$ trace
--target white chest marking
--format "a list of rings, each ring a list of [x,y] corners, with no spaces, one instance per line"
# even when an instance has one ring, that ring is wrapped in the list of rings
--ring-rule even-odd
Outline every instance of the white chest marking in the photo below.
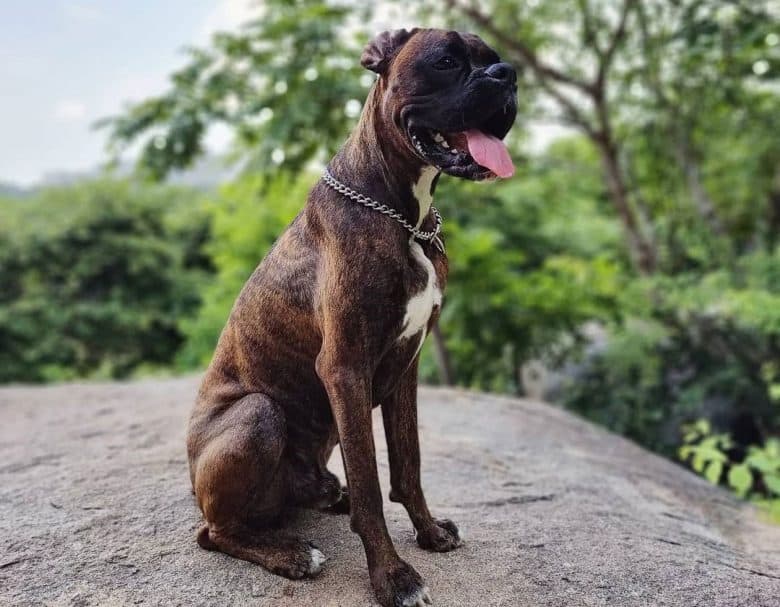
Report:
[[[431,166],[424,166],[421,171],[420,176],[417,181],[412,187],[413,196],[417,199],[419,208],[419,216],[415,226],[419,228],[425,218],[428,214],[433,201],[433,197],[431,193],[431,187],[434,179],[439,172],[438,168]]]
[[[434,307],[441,305],[442,295],[438,282],[434,266],[431,261],[425,254],[421,246],[412,238],[410,242],[410,251],[415,261],[427,274],[426,284],[421,291],[411,296],[408,300],[402,326],[402,332],[398,339],[406,339],[412,337],[421,331],[422,333],[418,350],[425,338],[427,325]]]

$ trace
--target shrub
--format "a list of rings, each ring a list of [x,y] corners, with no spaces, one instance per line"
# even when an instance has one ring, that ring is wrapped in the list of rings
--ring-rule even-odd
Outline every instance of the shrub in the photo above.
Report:
[[[684,427],[683,445],[677,450],[680,459],[690,464],[693,469],[713,484],[725,484],[741,497],[748,498],[769,510],[772,517],[780,521],[780,439],[776,438],[769,439],[762,445],[749,445],[743,453],[737,450],[735,456],[735,445],[730,435],[726,433],[713,433],[710,423],[704,418]]]
[[[758,252],[738,258],[731,268],[700,275],[683,275],[636,281],[625,292],[626,320],[613,324],[607,349],[588,362],[582,375],[570,384],[564,400],[567,406],[649,447],[672,455],[679,443],[679,427],[700,418],[708,419],[717,433],[728,432],[737,447],[744,450],[776,434],[780,425],[777,382],[780,351],[780,251]]]
[[[31,198],[7,203],[9,222],[0,234],[0,277],[4,286],[0,298],[0,382],[17,381],[35,382],[93,375],[124,378],[140,365],[164,365],[169,363],[184,339],[178,327],[179,318],[192,314],[199,304],[198,283],[209,270],[209,264],[199,251],[208,234],[205,219],[198,209],[196,193],[180,189],[141,186],[107,180],[45,190]]]

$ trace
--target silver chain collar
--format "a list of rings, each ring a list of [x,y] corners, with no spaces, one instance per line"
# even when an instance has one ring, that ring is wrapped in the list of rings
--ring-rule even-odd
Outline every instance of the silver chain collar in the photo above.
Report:
[[[380,212],[394,219],[413,235],[413,237],[424,241],[429,241],[433,240],[437,247],[444,253],[444,244],[439,236],[443,221],[439,211],[433,206],[429,207],[434,216],[436,223],[434,230],[429,232],[420,230],[411,224],[401,215],[393,209],[386,205],[361,194],[335,179],[326,167],[323,173],[322,179],[329,186],[336,191],[350,199],[356,201],[364,206]]]

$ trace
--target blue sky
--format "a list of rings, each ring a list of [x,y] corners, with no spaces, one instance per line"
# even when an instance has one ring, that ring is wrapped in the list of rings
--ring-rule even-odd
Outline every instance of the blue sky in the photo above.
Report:
[[[79,171],[93,168],[103,160],[104,133],[92,131],[89,125],[97,119],[120,110],[124,102],[141,99],[164,90],[168,74],[185,61],[180,49],[185,45],[206,43],[212,31],[234,27],[252,13],[247,0],[25,0],[0,1],[0,142],[0,180],[29,185],[53,171]],[[216,148],[223,142],[214,139]]]

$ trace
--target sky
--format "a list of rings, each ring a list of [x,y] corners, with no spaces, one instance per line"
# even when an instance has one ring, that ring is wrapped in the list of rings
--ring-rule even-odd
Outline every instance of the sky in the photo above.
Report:
[[[30,186],[52,172],[91,170],[104,161],[105,134],[90,127],[97,119],[119,112],[125,104],[165,91],[168,74],[186,62],[181,50],[186,45],[207,43],[211,32],[233,28],[252,15],[251,4],[244,0],[33,0],[27,1],[3,0],[0,4],[0,180]],[[225,145],[218,136],[211,143],[215,149]]]

